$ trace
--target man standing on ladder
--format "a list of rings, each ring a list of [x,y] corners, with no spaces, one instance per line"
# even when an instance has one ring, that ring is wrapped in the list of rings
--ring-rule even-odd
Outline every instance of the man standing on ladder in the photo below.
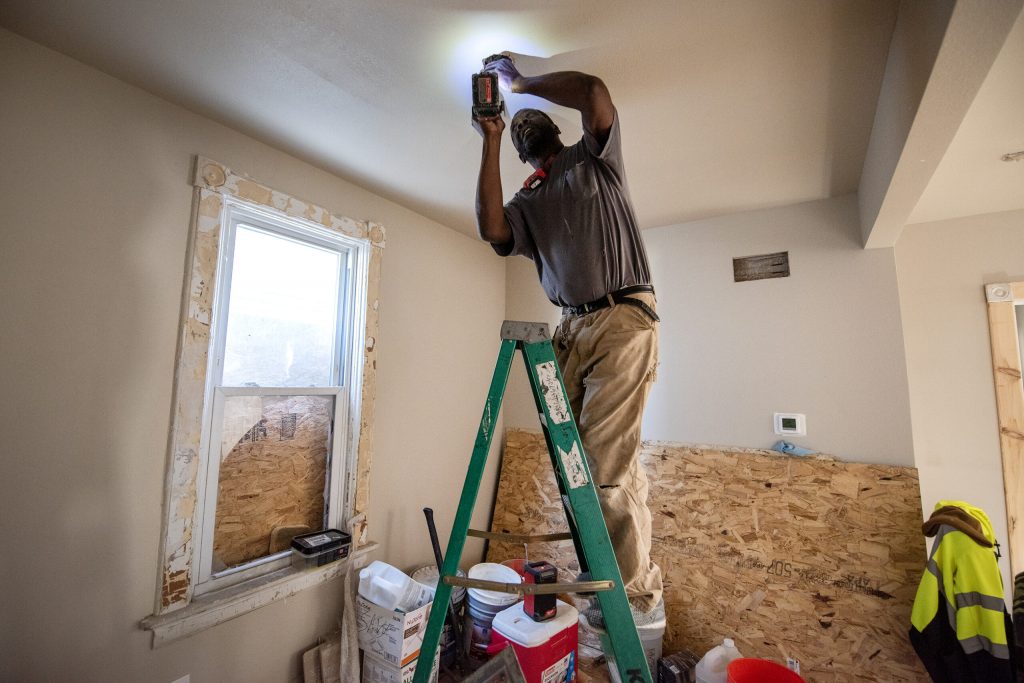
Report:
[[[664,619],[661,571],[651,560],[651,514],[647,505],[648,481],[638,462],[641,418],[657,366],[658,318],[647,258],[627,187],[621,150],[619,119],[606,86],[599,78],[578,72],[557,72],[531,77],[522,76],[510,57],[488,64],[486,68],[497,73],[504,90],[534,95],[582,113],[583,139],[568,148],[559,139],[561,131],[547,115],[536,109],[520,109],[510,123],[510,136],[521,161],[536,169],[509,203],[503,203],[499,161],[500,143],[505,124],[501,116],[474,118],[474,126],[484,138],[476,205],[479,234],[500,256],[522,255],[534,260],[546,296],[564,311],[552,342],[589,463],[636,626],[654,625]],[[583,616],[593,628],[604,628],[596,599]]]

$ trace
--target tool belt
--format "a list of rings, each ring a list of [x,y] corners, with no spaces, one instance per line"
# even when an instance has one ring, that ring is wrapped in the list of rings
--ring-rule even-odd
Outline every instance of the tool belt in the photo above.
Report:
[[[637,307],[644,311],[653,321],[660,322],[660,318],[650,306],[641,300],[633,298],[629,295],[640,293],[655,293],[652,285],[634,285],[617,290],[591,302],[574,306],[563,306],[563,313],[569,315],[585,315],[618,304],[623,304]]]

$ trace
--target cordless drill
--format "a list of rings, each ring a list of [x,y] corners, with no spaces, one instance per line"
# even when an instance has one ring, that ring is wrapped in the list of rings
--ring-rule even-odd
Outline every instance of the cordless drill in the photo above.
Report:
[[[507,55],[495,54],[483,59],[484,68],[480,73],[472,74],[472,90],[473,98],[472,113],[474,118],[485,117],[492,117],[500,115],[505,107],[499,89],[499,80],[497,74],[486,70],[488,65],[502,59],[508,59]]]

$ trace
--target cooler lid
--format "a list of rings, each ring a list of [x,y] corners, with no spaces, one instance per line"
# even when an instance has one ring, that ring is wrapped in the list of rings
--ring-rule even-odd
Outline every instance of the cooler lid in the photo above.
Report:
[[[534,622],[523,610],[523,603],[519,603],[498,613],[494,618],[492,625],[493,629],[509,640],[521,646],[529,648],[535,647],[544,643],[554,636],[570,627],[575,627],[578,623],[578,609],[558,599],[556,605],[556,617],[543,622]]]

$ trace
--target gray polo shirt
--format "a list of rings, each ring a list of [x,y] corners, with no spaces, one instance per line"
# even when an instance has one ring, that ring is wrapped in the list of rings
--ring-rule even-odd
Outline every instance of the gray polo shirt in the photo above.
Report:
[[[549,299],[557,305],[578,305],[593,301],[626,286],[650,283],[649,266],[630,198],[622,159],[619,121],[617,112],[604,147],[586,130],[579,142],[562,150],[553,162],[545,182],[535,189],[522,189],[505,205],[504,213],[513,235],[512,242],[493,246],[499,255],[525,255],[535,262],[542,286]]]

